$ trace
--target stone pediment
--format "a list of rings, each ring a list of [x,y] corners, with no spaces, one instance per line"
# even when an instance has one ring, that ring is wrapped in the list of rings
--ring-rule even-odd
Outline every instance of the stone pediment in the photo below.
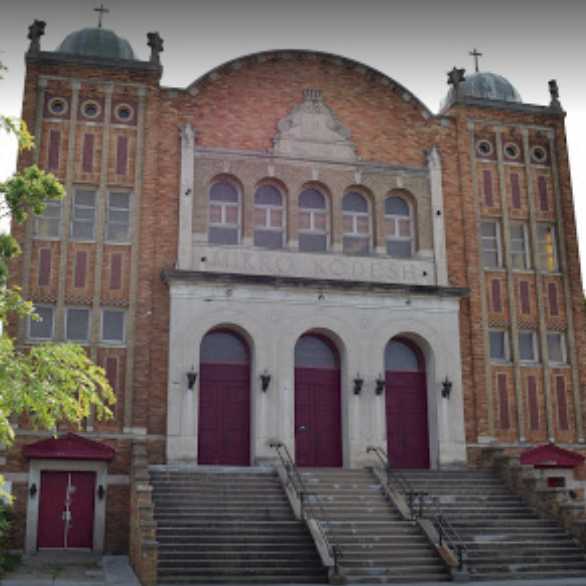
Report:
[[[290,113],[278,123],[278,131],[273,141],[273,154],[288,156],[327,160],[357,161],[356,148],[350,139],[351,133],[336,119],[334,112],[324,103],[320,89],[305,89],[303,102],[295,107]]]

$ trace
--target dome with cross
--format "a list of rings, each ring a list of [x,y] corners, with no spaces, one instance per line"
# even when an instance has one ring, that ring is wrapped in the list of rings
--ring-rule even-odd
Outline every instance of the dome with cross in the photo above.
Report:
[[[458,86],[458,96],[466,98],[477,98],[487,100],[495,100],[520,103],[522,102],[521,96],[512,84],[504,77],[500,75],[488,72],[478,72],[466,77],[464,81]]]
[[[94,28],[86,28],[69,34],[57,48],[58,52],[81,56],[111,59],[136,60],[136,58],[133,50],[128,41],[120,37],[113,31],[99,27]]]

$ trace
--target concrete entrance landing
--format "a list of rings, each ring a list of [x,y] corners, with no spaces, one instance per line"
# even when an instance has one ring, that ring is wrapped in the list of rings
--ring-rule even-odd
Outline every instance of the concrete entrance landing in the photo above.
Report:
[[[0,581],[1,586],[141,586],[129,565],[127,556],[104,556],[88,552],[58,551],[44,551],[36,554],[24,557],[21,564],[12,572]]]

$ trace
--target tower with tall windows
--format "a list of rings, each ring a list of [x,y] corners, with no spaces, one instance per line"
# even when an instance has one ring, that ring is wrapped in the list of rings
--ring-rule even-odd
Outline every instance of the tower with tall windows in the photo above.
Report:
[[[17,497],[17,544],[31,551],[44,546],[43,481],[53,474],[56,487],[81,472],[107,492],[107,501],[98,499],[84,547],[122,552],[127,546],[131,444],[143,442],[150,463],[195,466],[256,466],[274,462],[273,442],[282,442],[301,466],[359,468],[369,462],[368,446],[382,446],[399,468],[439,468],[476,465],[486,447],[505,446],[513,451],[552,441],[586,454],[583,431],[586,335],[563,111],[553,84],[550,105],[526,105],[509,81],[491,73],[450,73],[451,88],[440,113],[432,113],[415,95],[385,74],[341,56],[309,51],[270,51],[236,58],[203,75],[185,89],[161,86],[161,37],[149,33],[150,58],[142,61],[116,33],[100,28],[72,32],[55,51],[41,51],[34,38],[28,53],[23,115],[35,135],[37,149],[19,163],[36,162],[58,175],[68,196],[15,232],[24,252],[13,276],[43,320],[18,324],[16,334],[21,347],[52,340],[80,342],[105,370],[118,398],[112,422],[92,421],[65,445],[22,427],[3,467]],[[39,499],[27,498],[30,482],[40,483]]]

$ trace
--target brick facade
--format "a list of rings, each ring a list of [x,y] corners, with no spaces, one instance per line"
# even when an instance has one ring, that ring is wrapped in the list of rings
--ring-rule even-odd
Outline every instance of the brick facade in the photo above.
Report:
[[[427,154],[436,146],[441,158],[449,285],[470,290],[460,302],[459,318],[465,431],[470,463],[475,463],[484,444],[512,446],[553,440],[582,450],[584,406],[586,333],[575,224],[563,116],[555,110],[457,103],[435,116],[402,86],[365,66],[338,57],[307,52],[272,52],[244,58],[217,68],[184,90],[159,86],[159,69],[119,67],[38,59],[29,59],[22,114],[37,138],[37,154],[24,154],[18,164],[22,167],[36,160],[62,180],[69,191],[62,208],[60,236],[53,239],[32,238],[32,224],[13,229],[25,252],[12,271],[12,278],[34,302],[55,306],[55,339],[65,339],[63,310],[72,306],[90,309],[89,352],[110,375],[118,400],[113,421],[87,423],[89,436],[114,446],[118,452],[108,471],[120,481],[109,488],[106,527],[106,551],[127,550],[131,443],[144,440],[151,463],[165,463],[170,309],[169,289],[159,275],[177,264],[178,241],[181,149],[179,128],[188,122],[196,129],[196,150],[225,153],[198,163],[193,210],[193,233],[202,240],[207,234],[207,192],[213,177],[228,176],[238,182],[243,194],[243,238],[252,239],[254,187],[263,180],[278,182],[286,196],[286,240],[293,243],[297,236],[297,194],[304,185],[318,185],[330,194],[331,242],[336,246],[342,243],[341,196],[352,185],[367,194],[372,215],[372,243],[376,251],[384,250],[384,198],[392,191],[377,166],[416,169],[425,167]],[[343,127],[349,129],[360,161],[372,163],[372,172],[360,179],[351,164],[334,167],[314,160],[309,167],[275,161],[271,170],[267,167],[278,123],[300,103],[305,89],[317,87]],[[542,359],[522,364],[512,335],[519,330],[534,332],[539,353],[549,331],[565,333],[567,364],[548,367]],[[112,243],[104,240],[109,192],[131,191],[131,228],[128,242]],[[26,462],[19,456],[21,447],[34,437],[23,432],[7,455],[5,471],[14,474],[17,497],[14,546],[23,546]],[[95,238],[85,241],[72,240],[70,231],[75,187],[96,190]],[[427,177],[391,187],[409,192],[416,202],[417,250],[432,249]],[[535,227],[546,223],[556,226],[559,270],[535,271]],[[482,267],[479,228],[483,220],[500,225],[502,261],[498,267]],[[125,310],[126,335],[122,344],[103,343],[100,322],[104,307]],[[506,230],[509,224],[526,226],[527,266],[518,270],[503,259],[511,244]],[[500,363],[489,360],[488,328],[508,331],[511,358]],[[68,104],[62,116],[50,113],[50,99],[60,97]],[[526,146],[543,146],[547,159],[536,164]],[[89,99],[98,105],[98,115],[89,121],[82,109]],[[125,122],[114,115],[121,105],[129,105],[132,117]],[[478,140],[486,140],[492,147],[485,157],[477,152]],[[18,341],[27,345],[26,327],[20,326]],[[248,153],[257,159],[247,163],[234,157]]]

